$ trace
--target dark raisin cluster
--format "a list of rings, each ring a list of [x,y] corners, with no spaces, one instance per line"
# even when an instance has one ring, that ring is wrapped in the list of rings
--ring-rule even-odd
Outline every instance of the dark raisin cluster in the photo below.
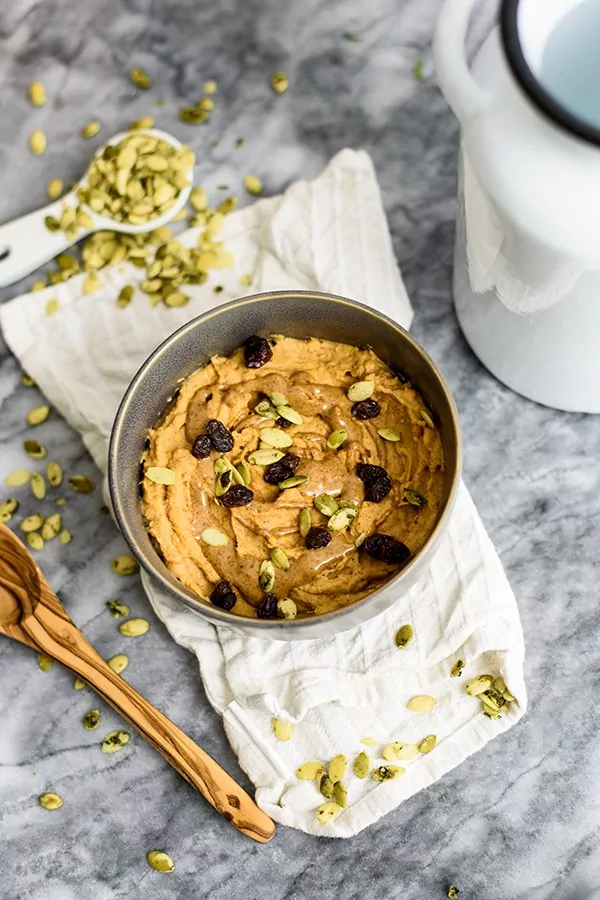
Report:
[[[216,606],[227,611],[231,610],[234,606],[237,600],[236,596],[229,581],[225,580],[219,582],[210,594],[210,601]]]
[[[405,562],[410,557],[411,553],[408,547],[402,542],[390,535],[376,532],[366,538],[362,545],[362,549],[370,556],[375,559],[390,564],[399,564]]]
[[[365,499],[370,502],[379,503],[388,495],[392,488],[392,481],[386,471],[383,467],[371,464],[359,463],[356,468],[357,475],[363,483],[365,487]]]
[[[353,417],[359,420],[367,420],[377,417],[381,411],[379,403],[371,398],[369,398],[364,400],[354,403],[351,409],[351,413]]]
[[[248,338],[244,345],[244,355],[247,368],[260,368],[271,360],[273,354],[268,339],[254,335]]]
[[[288,453],[278,461],[269,465],[265,470],[263,476],[265,481],[271,485],[275,485],[284,480],[292,476],[300,463],[300,457],[294,454]]]
[[[192,443],[191,452],[194,457],[198,459],[203,459],[209,457],[212,448],[221,453],[232,451],[234,444],[233,436],[223,423],[215,419],[211,419],[207,423],[203,432],[196,437]]]
[[[222,505],[228,508],[248,506],[252,501],[254,497],[253,491],[245,486],[235,483],[219,498]]]
[[[323,548],[329,544],[332,538],[331,534],[326,527],[319,526],[315,526],[310,528],[305,537],[305,545],[307,549],[319,549]]]
[[[257,617],[263,619],[269,619],[276,618],[278,609],[277,606],[278,601],[276,595],[273,593],[266,593],[257,610]]]

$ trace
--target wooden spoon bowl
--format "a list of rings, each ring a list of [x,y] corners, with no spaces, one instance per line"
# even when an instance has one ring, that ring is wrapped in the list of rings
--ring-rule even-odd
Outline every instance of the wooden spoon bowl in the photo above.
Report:
[[[154,707],[108,666],[71,620],[27,549],[7,527],[0,523],[0,633],[29,646],[63,664],[86,682],[153,745],[178,772],[207,799],[209,803],[240,831],[257,842],[268,842],[275,834],[275,824],[227,773],[171,721]]]

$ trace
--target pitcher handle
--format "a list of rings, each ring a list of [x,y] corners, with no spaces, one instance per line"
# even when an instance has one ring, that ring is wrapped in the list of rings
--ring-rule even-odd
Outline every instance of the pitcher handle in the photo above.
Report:
[[[476,0],[446,0],[439,15],[435,32],[433,48],[435,66],[442,91],[449,105],[461,123],[479,114],[485,106],[486,94],[474,79],[467,62],[465,54],[465,40],[471,13]]]

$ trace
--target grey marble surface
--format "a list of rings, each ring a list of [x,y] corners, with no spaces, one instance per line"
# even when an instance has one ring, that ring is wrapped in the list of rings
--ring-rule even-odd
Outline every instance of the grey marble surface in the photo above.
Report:
[[[88,691],[73,692],[71,675],[57,666],[44,674],[28,649],[0,639],[0,897],[4,900],[82,900],[192,898],[270,900],[436,899],[454,882],[466,900],[538,900],[600,896],[600,731],[595,692],[599,682],[598,528],[600,521],[600,418],[558,413],[535,406],[506,390],[481,368],[459,333],[451,304],[451,258],[455,213],[457,126],[434,84],[429,43],[440,0],[218,0],[10,0],[0,3],[0,215],[3,221],[43,203],[48,178],[74,179],[82,171],[90,148],[77,134],[84,121],[98,117],[108,135],[142,114],[159,112],[159,123],[192,141],[199,154],[198,180],[210,189],[224,183],[236,186],[246,171],[261,175],[270,194],[296,178],[315,176],[335,151],[346,145],[368,149],[376,165],[397,254],[416,313],[414,332],[443,368],[460,406],[465,440],[465,477],[517,595],[525,631],[530,712],[518,727],[352,841],[319,840],[282,827],[273,843],[262,848],[237,835],[137,736],[120,755],[100,754],[97,736],[81,729],[81,715],[93,705],[102,708],[103,730],[119,727],[119,718]],[[124,547],[97,494],[70,497],[64,520],[76,537],[68,547],[49,545],[39,560],[72,616],[104,657],[127,650],[131,659],[126,677],[246,784],[203,693],[194,658],[173,643],[149,609],[136,578],[120,580],[110,572],[110,560]],[[37,390],[24,388],[15,360],[0,346],[0,476],[23,464],[24,414],[40,400]],[[77,436],[55,414],[35,432],[70,471],[95,472]],[[193,130],[176,123],[177,106],[197,96],[204,79],[215,77],[219,82],[218,106],[208,127]],[[103,604],[116,596],[153,622],[144,639],[126,643]],[[125,75],[132,63],[148,67],[157,85],[150,95],[134,92]],[[176,874],[162,876],[149,868],[144,855],[153,847],[165,848],[176,861]],[[43,110],[33,110],[23,98],[33,78],[45,81],[51,101]],[[49,133],[48,153],[35,159],[26,152],[26,135],[38,125]],[[279,65],[289,72],[291,88],[282,98],[269,91],[266,75]],[[56,790],[66,801],[60,812],[44,812],[35,799],[43,790]],[[495,2],[482,3],[475,33],[483,33]],[[423,57],[425,82],[414,79],[412,65]],[[350,30],[361,42],[343,40]]]

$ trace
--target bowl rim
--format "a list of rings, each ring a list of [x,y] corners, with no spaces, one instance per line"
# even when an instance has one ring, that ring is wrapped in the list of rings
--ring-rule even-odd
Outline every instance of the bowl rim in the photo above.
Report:
[[[238,298],[219,305],[191,319],[178,328],[156,347],[141,365],[132,379],[119,405],[112,426],[108,451],[108,484],[113,511],[121,533],[139,563],[148,574],[159,582],[162,588],[212,623],[243,630],[246,621],[255,629],[259,626],[265,637],[275,637],[278,631],[299,627],[317,630],[320,624],[334,622],[345,617],[349,610],[356,610],[369,604],[383,590],[388,590],[403,579],[409,580],[408,576],[430,549],[436,546],[446,526],[453,509],[462,475],[462,441],[458,411],[453,396],[437,366],[418,341],[404,328],[388,316],[365,304],[342,296],[319,291],[291,290],[267,291]],[[451,414],[456,440],[456,463],[445,506],[433,530],[422,547],[398,573],[361,599],[345,607],[324,614],[306,618],[265,620],[245,617],[214,607],[173,578],[176,583],[172,584],[154,565],[141,550],[129,526],[119,494],[117,472],[117,449],[132,397],[157,359],[168,353],[181,337],[217,316],[226,316],[229,310],[258,303],[266,299],[292,297],[322,300],[341,306],[355,307],[384,323],[407,341],[435,375]]]

